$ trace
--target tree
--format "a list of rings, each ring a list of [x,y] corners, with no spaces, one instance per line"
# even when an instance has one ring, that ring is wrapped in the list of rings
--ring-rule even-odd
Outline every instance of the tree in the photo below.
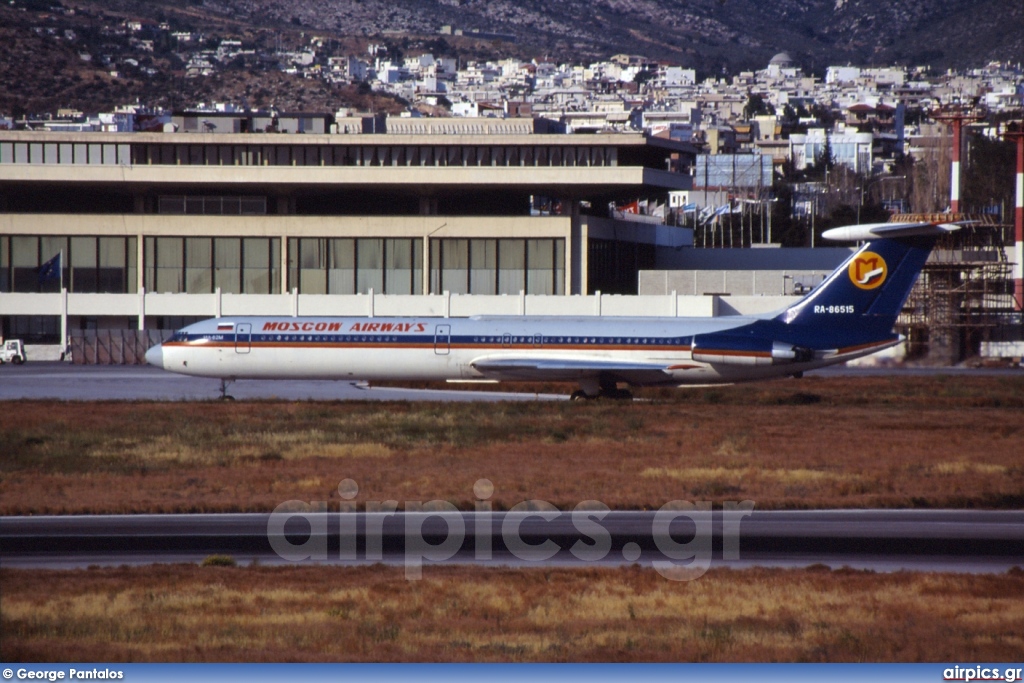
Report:
[[[760,94],[749,93],[747,102],[744,107],[744,118],[748,120],[756,116],[775,113],[775,109],[770,103],[766,103]]]
[[[812,104],[809,113],[822,123],[823,127],[828,130],[832,129],[838,116],[831,108],[817,103]]]
[[[830,138],[826,131],[824,144],[821,149],[815,157],[814,162],[814,166],[816,170],[822,173],[832,170],[836,166],[835,157],[831,147]]]
[[[788,124],[795,124],[798,120],[798,115],[795,109],[788,103],[783,106],[782,122]]]
[[[634,83],[641,87],[649,81],[655,77],[655,73],[650,70],[644,69],[637,72],[633,79]]]

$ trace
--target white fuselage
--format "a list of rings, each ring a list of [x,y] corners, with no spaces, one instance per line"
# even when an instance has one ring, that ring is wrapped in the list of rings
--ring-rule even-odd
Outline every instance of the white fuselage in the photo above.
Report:
[[[469,380],[524,380],[581,381],[602,376],[639,385],[732,382],[793,374],[868,353],[878,348],[797,363],[775,364],[770,357],[754,356],[725,364],[695,361],[690,347],[693,335],[727,331],[752,321],[748,318],[711,319],[653,318],[549,318],[533,317],[457,318],[281,318],[239,317],[214,319],[190,326],[147,354],[147,361],[173,372],[226,379]]]

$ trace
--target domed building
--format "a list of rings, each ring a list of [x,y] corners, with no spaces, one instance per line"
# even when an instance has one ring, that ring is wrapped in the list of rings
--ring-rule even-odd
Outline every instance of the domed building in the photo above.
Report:
[[[795,66],[794,60],[792,58],[787,52],[781,52],[772,57],[769,63],[769,66],[775,66],[779,68],[791,68]]]
[[[770,77],[777,78],[785,76],[794,76],[799,69],[792,57],[787,52],[781,52],[772,57],[765,71]]]

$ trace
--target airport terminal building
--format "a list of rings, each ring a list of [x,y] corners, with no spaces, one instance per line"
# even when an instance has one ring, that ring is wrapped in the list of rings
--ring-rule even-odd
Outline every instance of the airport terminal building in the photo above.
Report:
[[[228,133],[80,133],[0,131],[0,311],[4,335],[42,344],[62,344],[75,329],[171,329],[196,319],[225,314],[372,314],[383,296],[395,310],[421,315],[452,314],[451,297],[557,297],[604,292],[636,294],[639,270],[653,267],[657,250],[693,244],[688,229],[608,218],[608,204],[666,197],[669,191],[689,190],[696,151],[690,144],[636,134],[554,135],[534,132],[532,121],[445,122],[404,122],[386,133],[308,134]],[[60,253],[62,269],[45,267]],[[497,312],[507,312],[502,300],[494,299]]]

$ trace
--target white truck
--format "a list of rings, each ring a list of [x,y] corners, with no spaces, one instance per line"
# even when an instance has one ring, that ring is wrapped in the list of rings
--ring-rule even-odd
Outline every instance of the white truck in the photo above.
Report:
[[[15,364],[20,364],[24,363],[26,359],[24,347],[22,340],[4,340],[0,337],[0,364],[7,362],[11,362]]]

